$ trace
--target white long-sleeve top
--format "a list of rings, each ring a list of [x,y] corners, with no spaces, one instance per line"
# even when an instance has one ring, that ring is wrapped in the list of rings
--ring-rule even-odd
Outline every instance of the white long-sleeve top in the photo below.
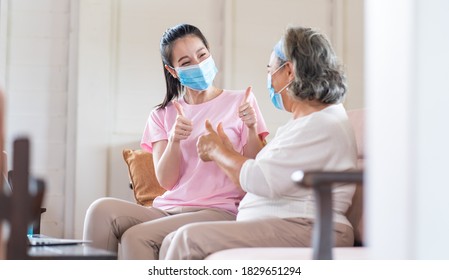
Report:
[[[325,170],[342,171],[356,168],[357,151],[355,138],[345,110],[342,104],[328,106],[322,110],[300,118],[293,119],[278,129],[274,138],[262,149],[254,160],[247,160],[242,167],[239,178],[241,186],[247,193],[240,204],[237,220],[246,220],[271,217],[288,218],[294,217],[315,218],[315,201],[312,189],[302,188],[295,184],[291,178],[293,172],[299,170]],[[333,201],[334,221],[352,226],[344,215],[350,205],[355,189],[355,185],[342,185],[333,187]]]

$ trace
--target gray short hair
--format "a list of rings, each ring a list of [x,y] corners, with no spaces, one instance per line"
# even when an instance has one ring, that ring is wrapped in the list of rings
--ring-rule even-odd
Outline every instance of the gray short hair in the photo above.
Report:
[[[334,104],[342,101],[346,93],[346,77],[337,60],[336,55],[329,41],[326,36],[311,28],[297,27],[289,27],[284,36],[284,50],[288,61],[291,61],[295,70],[295,79],[289,87],[289,93],[294,97],[301,100],[316,100],[326,104]]]

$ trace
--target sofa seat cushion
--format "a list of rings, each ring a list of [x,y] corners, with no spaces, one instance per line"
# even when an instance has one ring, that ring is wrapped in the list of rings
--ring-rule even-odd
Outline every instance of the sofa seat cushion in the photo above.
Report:
[[[205,259],[210,260],[312,260],[312,248],[291,248],[273,247],[271,248],[238,248],[223,250],[210,255]],[[367,248],[363,247],[337,247],[333,249],[334,260],[364,260],[369,259],[368,256]]]

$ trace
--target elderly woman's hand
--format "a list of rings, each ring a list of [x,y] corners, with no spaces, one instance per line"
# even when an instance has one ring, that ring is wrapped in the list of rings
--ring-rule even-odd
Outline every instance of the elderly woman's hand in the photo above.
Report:
[[[221,122],[217,127],[217,131],[215,131],[211,124],[209,120],[205,121],[206,133],[198,138],[197,145],[197,151],[200,158],[204,161],[212,161],[213,153],[220,149],[228,149],[233,150],[232,144],[226,134],[225,134]]]
[[[251,91],[252,87],[248,87],[246,91],[245,96],[240,106],[239,107],[239,116],[248,128],[252,128],[256,126],[257,120],[256,114],[254,109],[250,103],[248,101]]]

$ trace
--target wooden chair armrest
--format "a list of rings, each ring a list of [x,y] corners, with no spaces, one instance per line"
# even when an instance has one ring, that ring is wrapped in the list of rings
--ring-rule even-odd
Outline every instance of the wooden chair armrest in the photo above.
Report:
[[[38,207],[37,209],[35,205],[32,205],[33,209],[32,211],[34,219],[33,226],[33,233],[35,234],[39,234],[40,232],[41,218],[41,214],[46,212],[48,210],[45,208],[41,207],[43,200],[43,193],[39,193],[41,189],[45,188],[45,183],[42,179],[36,178],[32,176],[29,176],[30,180],[29,183],[32,183],[31,187],[34,187],[34,193],[35,191],[37,196],[35,199],[34,204],[39,205],[39,209]],[[9,170],[7,174],[8,174],[8,182],[11,187],[14,188],[14,172],[13,170]]]
[[[29,181],[29,141],[26,137],[14,140],[13,147],[14,151],[13,164],[14,176],[11,177],[12,187],[12,194],[7,196],[1,193],[0,199],[4,205],[2,219],[9,221],[10,229],[10,236],[7,245],[6,254],[6,258],[19,260],[28,258],[27,252],[28,248],[27,237],[27,229],[29,224],[33,222],[35,217],[40,214],[42,201],[44,196],[45,189],[45,185],[43,180],[33,178]]]
[[[313,259],[325,259],[329,260],[333,258],[332,253],[333,243],[333,221],[332,198],[332,186],[336,183],[358,183],[363,184],[363,179],[364,175],[362,170],[355,170],[351,171],[343,171],[339,172],[323,171],[309,171],[305,172],[299,171],[295,172],[292,176],[293,181],[302,187],[313,188],[314,194],[316,198],[317,209],[316,220],[314,224],[312,239],[312,243]]]
[[[33,185],[34,183],[35,190],[35,194],[31,197],[32,201],[32,207],[31,212],[32,210],[33,228],[33,234],[40,234],[41,217],[42,213],[46,212],[46,208],[41,207],[43,202],[45,189],[45,183],[42,179],[38,178],[34,178],[32,177],[30,181]]]

